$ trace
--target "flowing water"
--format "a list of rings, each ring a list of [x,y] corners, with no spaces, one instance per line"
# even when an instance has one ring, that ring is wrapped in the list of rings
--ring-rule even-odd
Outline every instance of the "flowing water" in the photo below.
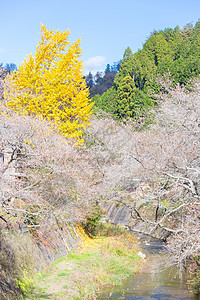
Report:
[[[141,246],[142,250],[147,256],[144,266],[140,272],[134,276],[125,281],[122,285],[114,287],[108,287],[103,289],[99,298],[100,300],[111,299],[123,299],[130,300],[135,299],[168,300],[172,299],[179,300],[184,300],[189,299],[197,300],[200,299],[187,289],[186,280],[183,276],[181,280],[179,276],[179,271],[177,267],[170,266],[170,256],[165,247],[163,243],[158,240],[152,239],[146,239],[142,238]]]

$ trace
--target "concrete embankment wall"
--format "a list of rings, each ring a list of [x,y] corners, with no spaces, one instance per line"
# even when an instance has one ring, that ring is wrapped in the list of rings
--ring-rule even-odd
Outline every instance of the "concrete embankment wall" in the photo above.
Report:
[[[136,232],[145,234],[153,236],[159,239],[166,240],[169,235],[169,232],[158,227],[155,230],[155,225],[151,226],[152,225],[143,222],[136,217],[135,218],[131,216],[131,213],[129,208],[122,204],[119,205],[119,204],[112,202],[108,203],[105,203],[103,207],[104,212],[105,210],[105,215],[108,221],[109,222],[113,224],[119,225],[123,225],[127,227],[131,230]]]
[[[36,247],[35,248],[37,253],[45,264],[48,264],[53,261],[63,256],[65,256],[74,249],[77,248],[80,242],[80,238],[79,237],[76,228],[72,225],[68,225],[67,223],[61,228],[57,228],[51,229],[51,232],[48,232],[48,236],[46,235],[41,235],[37,233],[40,233],[36,231],[32,236],[32,238]]]
[[[128,224],[131,216],[130,211],[127,207],[123,205],[119,205],[115,203],[105,203],[104,208],[106,212],[106,216],[107,216],[109,222],[115,224],[129,225]]]

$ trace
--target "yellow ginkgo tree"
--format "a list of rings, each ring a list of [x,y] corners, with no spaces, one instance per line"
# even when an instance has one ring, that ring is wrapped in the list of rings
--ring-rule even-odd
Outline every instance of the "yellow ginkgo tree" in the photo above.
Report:
[[[50,121],[58,130],[62,134],[67,137],[78,139],[80,141],[84,129],[89,123],[89,118],[91,114],[92,105],[88,98],[89,94],[83,75],[83,64],[80,58],[81,54],[80,39],[73,43],[69,42],[68,37],[70,33],[68,29],[64,32],[49,30],[43,25],[41,25],[41,40],[38,45],[34,54],[29,55],[19,67],[18,71],[11,73],[6,80],[4,96],[6,106],[17,112],[24,114],[31,114],[36,116],[40,115],[44,119]]]

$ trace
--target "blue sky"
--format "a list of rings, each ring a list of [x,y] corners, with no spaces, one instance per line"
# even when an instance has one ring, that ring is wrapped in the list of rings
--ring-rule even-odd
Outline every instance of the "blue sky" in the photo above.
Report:
[[[81,45],[83,52],[82,56],[85,67],[85,72],[91,71],[104,70],[107,63],[112,63],[122,58],[124,51],[128,46],[135,52],[142,47],[142,45],[154,29],[158,30],[168,28],[173,28],[178,24],[181,28],[188,23],[195,24],[200,17],[200,0],[136,0],[65,0],[0,0],[0,8],[1,10],[0,23],[1,32],[0,37],[0,62],[4,63],[14,63],[18,65],[23,62],[26,55],[34,52],[37,44],[40,39],[40,23],[43,23],[49,29],[64,31],[69,28],[71,32],[69,38],[71,43],[81,37]]]

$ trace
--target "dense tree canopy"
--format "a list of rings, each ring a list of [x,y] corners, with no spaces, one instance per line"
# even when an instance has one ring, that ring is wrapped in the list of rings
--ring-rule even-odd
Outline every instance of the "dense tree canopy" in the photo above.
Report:
[[[71,44],[68,39],[69,30],[63,32],[48,30],[45,26],[41,25],[41,40],[38,45],[34,57],[32,54],[27,57],[24,62],[19,66],[19,70],[10,74],[7,78],[7,82],[5,96],[7,106],[18,112],[28,114],[39,115],[43,118],[51,122],[58,130],[62,134],[67,137],[79,139],[88,122],[91,111],[92,104],[89,104],[88,91],[83,75],[83,63],[79,60],[81,53],[80,40]]]
[[[98,107],[112,114],[116,118],[124,120],[128,118],[135,119],[144,114],[147,107],[154,105],[150,98],[141,91],[137,88],[134,80],[133,65],[133,60],[134,56],[129,46],[125,51],[123,57],[120,68],[116,75],[114,79],[112,88],[106,91],[101,97],[96,95],[93,99]]]
[[[10,73],[16,70],[17,70],[17,68],[16,64],[12,63],[8,63],[5,65],[5,69]]]
[[[101,95],[111,88],[113,84],[113,81],[117,72],[119,71],[120,67],[121,61],[117,61],[119,62],[114,62],[112,65],[108,64],[107,65],[104,73],[102,72],[97,72],[94,76],[90,71],[89,74],[85,76],[86,82],[90,92],[90,97],[94,97],[96,95]]]
[[[113,88],[102,95],[102,101],[98,96],[98,101],[96,102],[96,106],[109,112],[119,118],[130,118],[135,119],[139,115],[144,115],[144,108],[148,109],[148,107],[154,105],[149,95],[149,91],[159,92],[159,86],[157,83],[157,78],[167,73],[169,73],[175,84],[185,84],[194,76],[198,76],[200,73],[200,21],[194,25],[188,24],[182,30],[178,26],[173,29],[169,28],[162,30],[152,32],[150,36],[144,44],[142,49],[133,54],[129,46],[124,53],[120,68],[115,77],[113,83]],[[106,104],[104,100],[108,99],[108,94],[111,99]]]
[[[194,27],[190,24],[181,29],[178,26],[173,29],[169,28],[164,30],[153,32],[144,44],[142,50],[140,50],[134,54],[132,66],[133,66],[134,79],[137,87],[143,90],[151,86],[152,88],[153,79],[159,74],[164,74],[170,72],[172,77],[175,79],[175,83],[186,84],[192,76],[198,76],[200,72],[200,22],[197,22]]]

